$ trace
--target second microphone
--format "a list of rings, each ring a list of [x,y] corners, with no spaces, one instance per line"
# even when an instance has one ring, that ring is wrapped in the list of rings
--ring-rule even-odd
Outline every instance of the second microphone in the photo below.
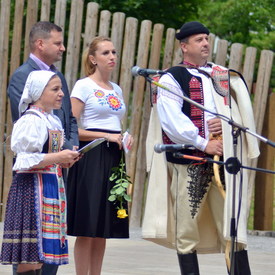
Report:
[[[167,72],[159,70],[148,69],[144,69],[137,66],[133,66],[135,67],[132,67],[131,71],[133,76],[139,76],[137,75],[145,76],[145,77],[151,74],[166,74]]]
[[[184,149],[196,149],[193,145],[183,144],[155,144],[154,149],[154,150],[156,153],[169,152],[175,152]]]

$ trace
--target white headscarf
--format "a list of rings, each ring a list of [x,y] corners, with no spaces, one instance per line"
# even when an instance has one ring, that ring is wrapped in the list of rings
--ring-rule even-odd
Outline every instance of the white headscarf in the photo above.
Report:
[[[30,103],[33,103],[37,101],[41,96],[45,88],[49,81],[56,73],[49,71],[42,70],[38,70],[36,71],[32,71],[29,75],[26,82],[20,102],[18,107],[19,113],[19,118],[22,114],[22,113],[26,111]]]

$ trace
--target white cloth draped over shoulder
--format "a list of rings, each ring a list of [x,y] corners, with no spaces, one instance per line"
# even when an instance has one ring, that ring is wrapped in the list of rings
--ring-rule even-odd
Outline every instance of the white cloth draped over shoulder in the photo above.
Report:
[[[48,138],[48,130],[58,130],[63,132],[62,126],[61,122],[58,117],[52,114],[43,113],[35,109],[31,109],[31,113],[27,113],[20,118],[14,125],[12,133],[11,142],[11,149],[16,155],[16,160],[13,169],[14,171],[21,170],[27,170],[36,165],[40,163],[43,159],[45,154],[41,153],[44,145]]]
[[[149,180],[142,229],[142,237],[146,239],[167,247],[174,248],[175,237],[174,234],[174,228],[175,222],[173,217],[173,213],[171,208],[172,204],[169,192],[167,166],[165,155],[154,152],[153,148],[156,143],[162,143],[162,135],[160,122],[157,111],[156,106],[152,107],[146,143],[146,152],[147,170],[149,173]],[[255,133],[255,126],[253,112],[251,104],[250,97],[245,84],[238,74],[230,73],[230,85],[234,92],[234,99],[232,99],[232,119],[236,122],[248,128]],[[237,234],[237,239],[239,243],[247,244],[247,209],[248,171],[242,168],[242,181],[240,180],[240,171],[236,178],[236,199],[239,198],[240,182],[242,182],[242,195],[240,215]],[[257,139],[248,133],[242,134],[238,140],[238,148],[237,156],[243,165],[247,165],[249,159],[258,157],[259,151]],[[230,240],[230,223],[232,204],[233,175],[225,172],[226,190],[226,195],[224,211],[224,230],[223,235],[226,240]],[[233,156],[233,142],[231,134],[231,126],[226,122],[222,120],[224,158],[225,160]],[[217,113],[222,114],[230,118],[231,114],[229,107],[224,104],[224,98],[215,91],[210,78],[208,87],[210,88]],[[218,239],[217,233],[212,230],[210,235],[208,229],[216,226],[207,222],[201,225],[206,233],[201,235],[201,244],[206,240],[210,247],[214,247],[213,243]],[[182,143],[186,142],[179,139],[173,142]],[[208,251],[209,253],[220,252],[217,247],[216,251]],[[236,201],[236,210],[238,210],[238,199]],[[197,248],[198,253],[200,253],[200,243]],[[194,144],[199,148],[198,144]]]

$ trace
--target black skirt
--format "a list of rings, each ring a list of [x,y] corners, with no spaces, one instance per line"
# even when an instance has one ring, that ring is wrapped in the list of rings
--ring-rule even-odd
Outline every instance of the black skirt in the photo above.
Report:
[[[69,170],[68,179],[67,197],[68,201],[68,235],[77,236],[109,238],[129,238],[129,224],[128,217],[123,219],[117,218],[117,205],[112,202],[108,201],[110,190],[115,184],[108,179],[112,173],[111,168],[118,166],[120,161],[122,152],[119,148],[117,143],[111,143],[104,142],[89,151]],[[86,145],[89,142],[80,142],[80,148]],[[123,206],[127,209],[127,203]]]

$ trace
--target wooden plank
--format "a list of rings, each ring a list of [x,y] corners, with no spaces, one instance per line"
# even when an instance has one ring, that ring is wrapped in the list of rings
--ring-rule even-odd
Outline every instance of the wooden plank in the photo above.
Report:
[[[97,26],[98,20],[98,16],[99,4],[94,2],[90,2],[87,6],[87,10],[86,17],[84,35],[83,39],[83,43],[82,56],[87,49],[92,40],[96,35]],[[81,70],[81,77],[85,76],[84,75],[84,72],[83,61],[82,59]]]
[[[239,43],[234,43],[233,45],[232,43],[231,49],[229,63],[229,69],[232,69],[242,73],[241,68],[242,70],[242,63],[243,49],[243,45]]]
[[[29,34],[32,27],[37,21],[38,7],[38,0],[28,0],[27,3],[27,10],[26,21],[25,34],[24,53],[24,62],[29,56],[30,51],[29,44]]]
[[[257,173],[256,177],[255,192],[255,199],[254,222],[254,229],[258,230],[262,230],[273,231],[273,211],[274,189],[275,175],[267,173]],[[262,135],[273,141],[275,140],[275,130],[274,126],[275,108],[275,93],[271,93],[268,98],[267,110],[264,121],[263,130]],[[272,147],[262,142],[261,147],[261,154],[258,161],[259,167],[267,169],[274,171],[275,159],[275,148]]]
[[[256,125],[256,129],[259,134],[261,135],[264,118],[267,99],[268,91],[270,83],[270,79],[273,62],[273,58],[274,54],[272,51],[266,50],[262,50],[261,53],[257,78],[255,93],[254,103],[253,108],[255,117]]]
[[[17,0],[15,4],[13,31],[11,51],[10,64],[10,76],[20,64],[21,43],[22,39],[23,12],[24,6],[24,1]],[[4,177],[5,189],[3,195],[3,201],[5,205],[12,178],[13,153],[11,150],[10,145],[12,128],[13,126],[11,116],[10,103],[7,98],[7,108],[6,127],[6,131],[5,156],[5,160],[3,169],[4,173]]]
[[[174,66],[178,64],[183,61],[183,56],[182,51],[180,46],[180,42],[176,39],[174,39],[174,51],[173,55],[172,66]]]
[[[94,2],[89,2],[91,3],[88,3],[86,16],[85,27],[85,31],[83,41],[83,51],[88,47],[92,39],[96,36],[96,32],[97,28],[98,18],[99,4]]]
[[[0,168],[1,166],[0,173],[0,220],[4,210],[4,206],[9,188],[10,184],[3,181],[3,172],[5,152],[6,151],[4,147],[5,143],[4,142],[6,138],[5,135],[6,108],[6,100],[7,98],[6,93],[8,74],[8,70],[9,62],[8,64],[9,46],[9,41],[8,36],[9,38],[10,18],[10,12],[11,4],[9,0],[5,0],[7,1],[2,1],[1,7],[0,22],[0,58],[1,62],[0,71],[0,145],[1,143],[0,150]],[[3,190],[1,189],[3,185]]]
[[[59,26],[63,29],[63,34],[64,36],[65,29],[66,11],[67,0],[57,0],[55,6],[55,12],[54,23]],[[55,65],[61,72],[62,70],[62,60],[64,59],[61,59],[61,60],[55,63]]]
[[[50,17],[50,10],[51,4],[51,0],[42,0],[41,7],[41,12],[40,21],[49,21]]]
[[[77,74],[79,70],[79,65],[80,43],[82,24],[83,4],[83,0],[73,0],[71,4],[71,9],[70,20],[69,31],[67,51],[66,58],[65,72],[65,76],[68,86],[70,92],[77,79]]]
[[[100,14],[100,19],[98,35],[101,36],[105,36],[109,37],[110,26],[111,16],[111,12],[107,10],[102,10]]]
[[[113,14],[111,39],[113,43],[117,53],[117,61],[116,70],[113,71],[111,78],[112,81],[116,83],[118,82],[119,76],[120,61],[123,39],[123,35],[125,19],[125,14],[120,12],[117,12]]]
[[[119,82],[119,84],[123,91],[123,95],[126,106],[129,106],[129,100],[132,83],[131,69],[134,63],[135,58],[135,54],[137,35],[137,31],[138,23],[137,19],[132,17],[128,17],[126,20],[125,26],[125,30],[122,53],[121,62]],[[127,130],[127,122],[125,119],[123,123],[123,128]]]
[[[256,132],[261,135],[266,107],[267,100],[271,74],[273,62],[274,52],[267,50],[263,50],[261,53],[258,71],[257,78],[255,93],[253,108],[256,127]],[[256,173],[252,171],[249,174],[249,183],[248,198],[252,198],[253,189],[254,187],[255,177]],[[257,167],[258,159],[253,159],[247,166]]]
[[[252,90],[253,78],[254,74],[255,66],[256,59],[257,49],[253,47],[248,47],[246,48],[245,57],[243,71],[243,76],[247,84],[249,92],[253,91]]]
[[[172,28],[168,28],[166,32],[165,46],[164,51],[163,62],[162,69],[166,69],[171,67],[172,65],[172,61],[174,46],[174,41],[176,30]]]
[[[12,44],[11,50],[10,67],[10,76],[14,72],[16,68],[20,66],[21,62],[20,63],[21,52],[22,32],[23,21],[24,1],[18,0],[17,0],[15,4],[14,23],[13,27]]]
[[[54,23],[59,26],[64,30],[65,26],[66,12],[67,0],[57,0],[55,6],[55,12]]]
[[[133,98],[132,111],[131,132],[137,142],[135,144],[131,150],[130,161],[131,166],[135,173],[133,177],[134,184],[133,188],[133,199],[131,211],[130,221],[132,226],[140,226],[140,224],[142,213],[142,205],[140,202],[142,201],[144,190],[144,183],[146,179],[146,164],[144,160],[146,159],[146,146],[145,148],[147,134],[150,115],[150,103],[149,89],[147,84],[147,92],[144,96],[144,91],[140,93],[135,93]],[[159,67],[160,57],[164,27],[164,24],[155,24],[154,27],[150,53],[149,68],[158,69]],[[144,98],[146,98],[145,102],[143,105]]]
[[[151,47],[149,64],[149,68],[155,69],[159,69],[160,57],[161,48],[162,44],[163,33],[164,29],[164,25],[162,24],[156,24],[154,25],[153,34],[152,43]]]
[[[149,50],[150,40],[151,34],[152,22],[149,20],[145,20],[141,22],[141,23],[137,53],[137,61],[136,65],[142,68],[146,68],[148,64]],[[129,127],[133,127],[131,122],[132,122],[132,117],[133,111],[131,107],[130,109],[130,105],[132,106],[137,103],[135,98],[140,94],[144,94],[145,85],[145,81],[144,77],[138,76],[134,78],[133,93],[133,100],[131,105],[129,102],[129,98],[130,94],[129,93],[124,95],[128,107],[131,112],[131,120]],[[132,175],[134,172],[133,168],[130,163],[128,166],[128,171],[132,170]],[[127,67],[127,70],[129,70],[129,74],[131,74],[131,67]],[[127,118],[123,121],[124,125],[127,125]],[[126,36],[124,37],[124,41],[125,43]],[[124,55],[124,48],[123,50],[123,57]],[[127,21],[126,23],[126,29],[127,27]],[[123,83],[121,79],[120,81],[122,83]],[[127,62],[127,59],[124,61]],[[129,90],[130,92],[130,88],[129,86]],[[131,79],[133,79],[132,76]],[[132,131],[131,134],[133,134]]]
[[[209,57],[208,55],[208,60],[206,61],[211,62],[212,62],[213,58],[213,54],[214,50],[215,40],[216,38],[214,34],[210,33],[209,36],[209,40],[208,40],[210,48]]]
[[[223,39],[219,39],[217,43],[217,48],[215,60],[215,63],[222,66],[226,66],[227,55],[228,45],[228,41]]]

